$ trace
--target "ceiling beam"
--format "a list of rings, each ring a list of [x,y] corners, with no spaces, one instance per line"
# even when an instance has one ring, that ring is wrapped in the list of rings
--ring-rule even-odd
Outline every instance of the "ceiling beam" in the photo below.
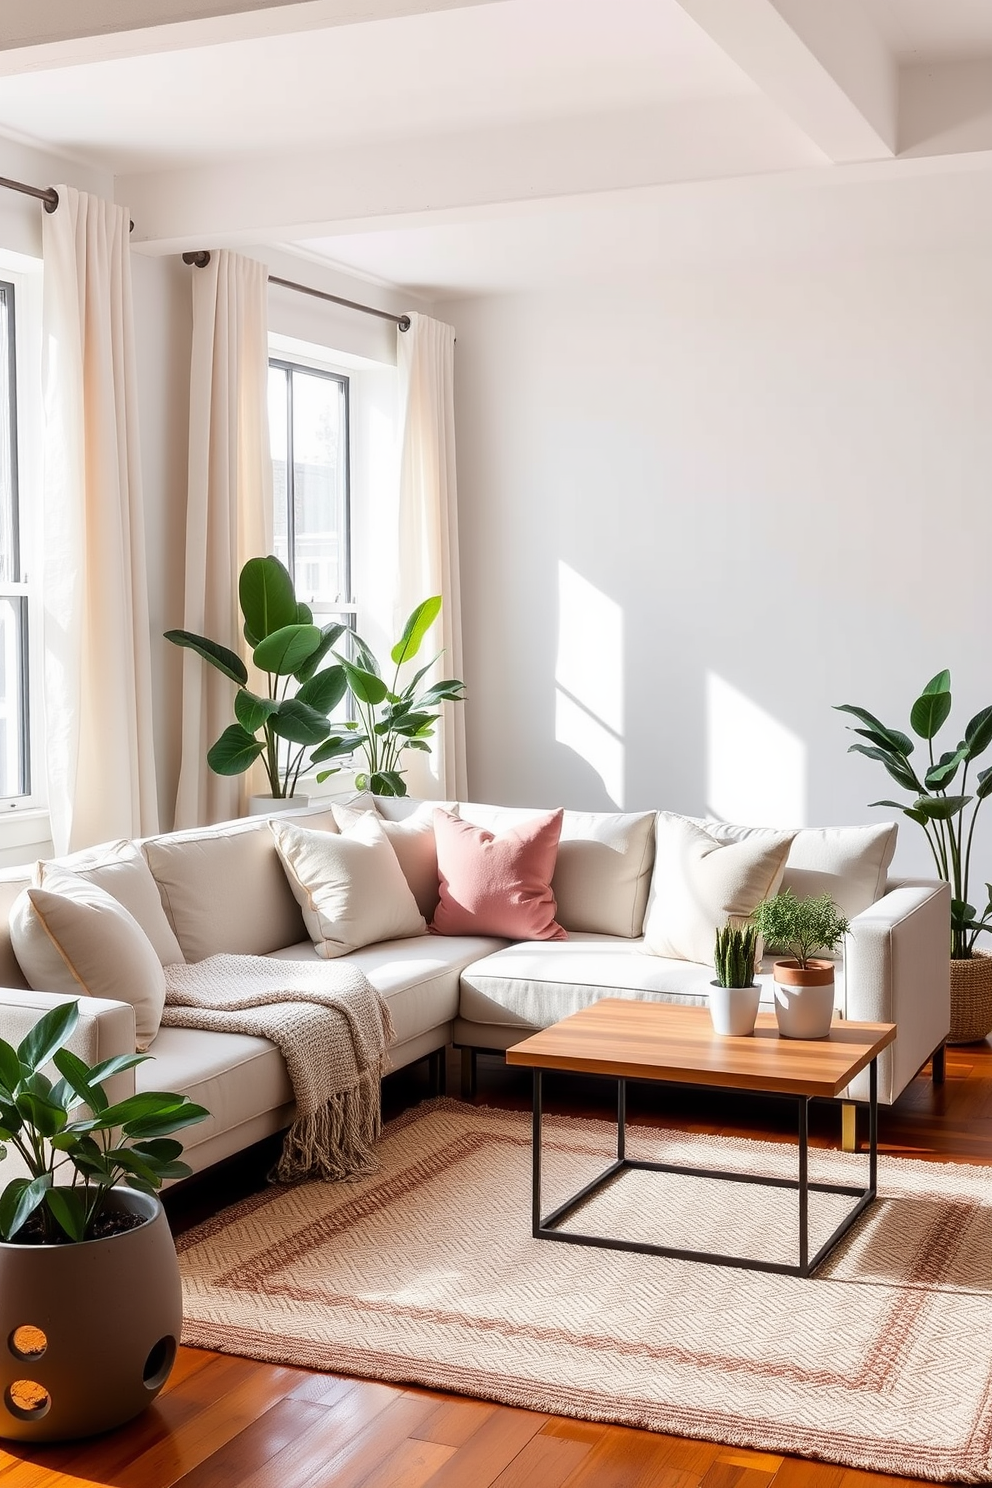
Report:
[[[497,3],[502,0],[87,0],[86,5],[74,0],[3,0],[3,16],[0,25],[0,76],[234,41]]]
[[[440,136],[367,141],[307,154],[296,150],[276,157],[117,177],[114,193],[136,222],[131,246],[151,253],[312,238],[412,220],[437,220],[447,214],[669,182],[791,171],[822,164],[822,157],[797,129],[784,136],[779,113],[758,94],[739,94],[719,99],[685,100],[619,115],[549,120]]]
[[[898,68],[859,0],[677,0],[680,5],[742,70],[835,164],[891,157],[895,153],[898,116]]]

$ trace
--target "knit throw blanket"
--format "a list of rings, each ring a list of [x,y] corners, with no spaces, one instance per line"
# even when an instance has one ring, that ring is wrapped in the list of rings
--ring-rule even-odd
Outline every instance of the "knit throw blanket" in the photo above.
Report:
[[[262,1036],[277,1045],[285,1060],[297,1107],[296,1119],[285,1137],[281,1158],[269,1178],[280,1183],[315,1177],[329,1181],[376,1171],[375,1143],[381,1131],[380,1080],[386,1069],[386,1047],[393,1033],[388,1007],[360,970],[337,962],[291,962],[246,955],[221,954],[193,963],[167,966],[163,1025]]]

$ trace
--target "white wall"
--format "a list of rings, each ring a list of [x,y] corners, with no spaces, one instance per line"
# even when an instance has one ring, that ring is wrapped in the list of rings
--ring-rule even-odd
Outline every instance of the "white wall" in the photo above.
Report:
[[[875,763],[848,754],[844,718],[830,704],[858,702],[898,727],[923,684],[945,664],[952,669],[955,730],[992,698],[988,640],[992,525],[992,264],[987,251],[731,271],[716,268],[573,292],[447,303],[438,312],[457,327],[457,422],[470,785],[476,798],[593,808],[662,806],[695,814],[714,806],[732,818],[822,824],[882,819],[867,803],[902,793]],[[921,830],[904,820],[896,867],[930,871]],[[987,842],[978,854],[976,882],[992,877]]]

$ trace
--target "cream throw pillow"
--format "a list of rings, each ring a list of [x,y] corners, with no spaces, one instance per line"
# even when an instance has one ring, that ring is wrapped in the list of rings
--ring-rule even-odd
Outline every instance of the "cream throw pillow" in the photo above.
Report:
[[[38,862],[36,882],[43,888],[49,888],[52,876],[68,871],[106,891],[134,917],[155,949],[163,965],[182,963],[185,957],[164,910],[159,890],[141,850],[130,840],[118,840],[56,860]]]
[[[898,828],[895,822],[881,822],[868,825],[797,829],[788,856],[782,885],[801,897],[828,894],[844,915],[851,918],[865,910],[885,893],[888,870],[895,850]],[[709,834],[723,842],[751,840],[768,834],[773,829],[749,827],[708,819],[701,824]]]
[[[779,833],[724,845],[686,818],[668,812],[657,813],[655,861],[645,921],[643,949],[649,954],[713,965],[715,932],[730,920],[746,920],[760,901],[776,893],[780,885],[793,833]]]
[[[377,816],[377,820],[393,849],[420,911],[428,923],[432,919],[439,900],[439,880],[433,814],[436,802],[423,802],[409,815],[400,820],[390,820]],[[346,832],[358,823],[363,813],[351,807],[334,804],[332,809],[338,830]]]
[[[273,819],[269,825],[290,886],[302,910],[304,922],[319,956],[333,959],[372,943],[425,934],[427,926],[384,829],[373,812],[361,813],[357,822],[339,833],[316,832]]]
[[[23,890],[10,909],[9,928],[14,953],[32,989],[128,1002],[135,1010],[137,1048],[144,1051],[158,1033],[165,997],[165,974],[157,953],[135,918],[108,892],[68,871],[48,870],[45,888],[31,886]]]

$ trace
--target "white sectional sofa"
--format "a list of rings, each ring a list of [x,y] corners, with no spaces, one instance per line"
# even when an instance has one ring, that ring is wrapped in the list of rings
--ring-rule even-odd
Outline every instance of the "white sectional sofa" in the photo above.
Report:
[[[489,935],[418,935],[364,946],[348,956],[388,1001],[396,1033],[389,1053],[393,1069],[429,1057],[440,1075],[445,1047],[452,1043],[463,1049],[463,1080],[472,1088],[476,1050],[498,1050],[604,995],[704,1004],[713,970],[703,963],[644,953],[643,928],[654,876],[655,813],[595,814],[565,811],[553,887],[566,940],[512,942]],[[948,887],[936,881],[885,881],[893,841],[868,828],[801,832],[790,846],[785,879],[800,891],[830,888],[842,906],[868,901],[853,917],[837,976],[837,1012],[850,1019],[895,1021],[899,1037],[880,1062],[879,1099],[890,1104],[931,1056],[940,1055],[948,1027]],[[136,845],[158,888],[168,930],[187,961],[224,951],[307,960],[316,956],[265,819],[255,817],[194,832],[165,834]],[[185,1134],[187,1160],[196,1172],[290,1124],[293,1098],[282,1059],[271,1042],[244,1035],[162,1027],[148,1047],[154,1059],[115,1079],[115,1095],[134,1087],[182,1091],[211,1111],[210,1119]],[[26,884],[40,882],[37,864],[0,874],[0,1036],[16,1043],[44,1010],[67,994],[28,986],[5,930],[9,908]],[[415,898],[429,922],[439,892],[431,804],[381,799],[374,804]],[[135,1012],[127,1002],[84,997],[73,1046],[82,1059],[94,1061],[135,1048]],[[499,833],[537,812],[460,802],[461,818]],[[119,844],[57,861],[74,872],[101,874],[107,861],[138,859],[134,844]],[[291,821],[318,830],[338,830],[329,808],[292,815]],[[708,830],[729,845],[744,831],[710,823]],[[771,1003],[770,960],[761,974]],[[849,1091],[853,1100],[867,1095],[860,1084]]]

